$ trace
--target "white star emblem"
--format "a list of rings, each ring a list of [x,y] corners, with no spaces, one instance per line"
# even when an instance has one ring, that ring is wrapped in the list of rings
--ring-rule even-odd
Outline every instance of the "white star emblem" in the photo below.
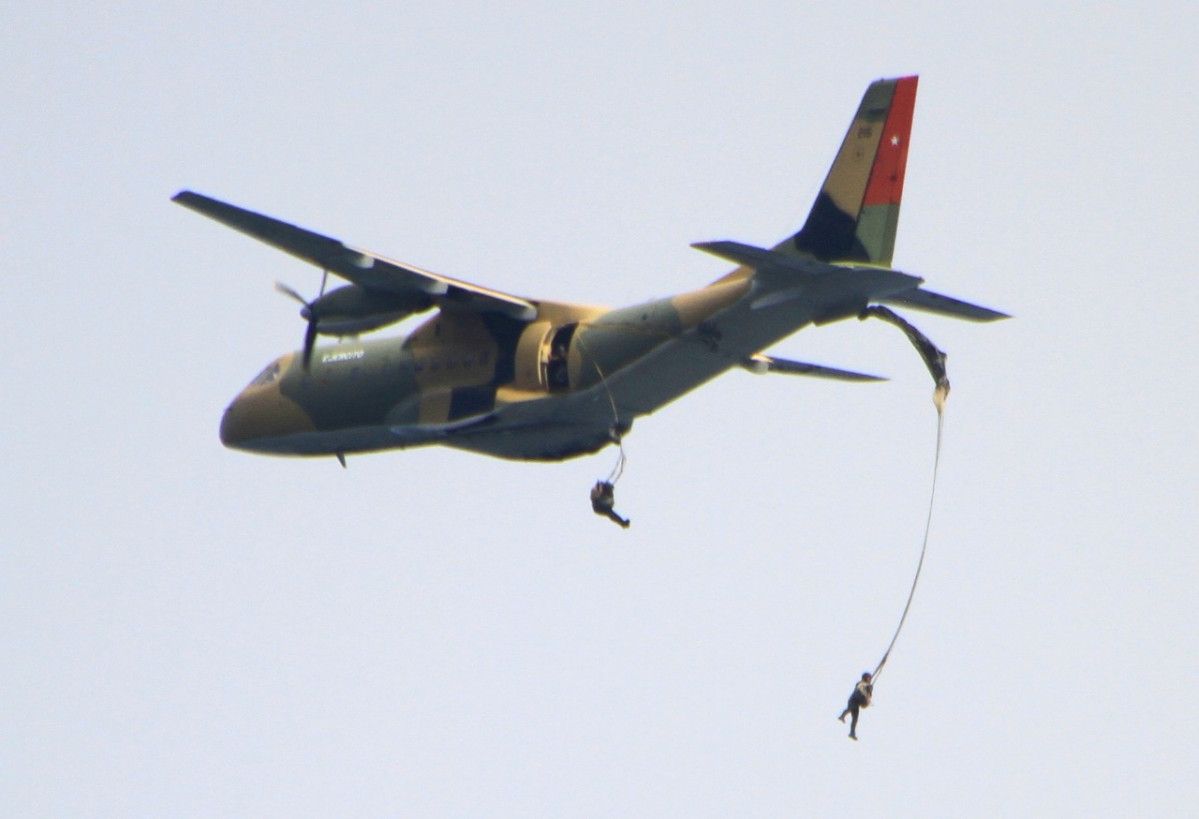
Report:
[[[890,140],[892,147],[898,147],[900,140],[898,135],[893,135]]]

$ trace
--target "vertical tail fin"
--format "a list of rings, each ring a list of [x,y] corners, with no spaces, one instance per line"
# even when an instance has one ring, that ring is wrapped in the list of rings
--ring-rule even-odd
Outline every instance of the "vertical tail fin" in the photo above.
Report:
[[[774,249],[779,251],[813,256],[824,261],[847,261],[890,266],[895,241],[918,77],[909,77],[876,81],[868,87],[825,181],[802,229]]]

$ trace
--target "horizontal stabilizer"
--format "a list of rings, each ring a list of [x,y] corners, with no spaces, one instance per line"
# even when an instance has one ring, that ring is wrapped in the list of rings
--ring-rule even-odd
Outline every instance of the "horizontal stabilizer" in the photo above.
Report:
[[[819,273],[827,270],[828,265],[776,251],[728,240],[693,243],[691,247],[757,270],[766,269],[778,269],[807,274]]]
[[[833,264],[810,258],[725,240],[692,244],[695,248],[754,269],[757,288],[750,304],[752,309],[763,309],[798,300],[804,301],[811,311],[813,322],[821,324],[855,315],[872,302],[914,290],[922,283],[924,279],[891,269],[869,265]]]
[[[882,377],[833,368],[826,366],[778,358],[761,354],[756,354],[740,362],[744,368],[756,374],[764,374],[769,372],[819,377],[837,380],[861,382],[866,381],[884,381],[888,379]]]
[[[979,322],[987,322],[1011,317],[1007,314],[962,301],[930,291],[921,289],[913,289],[900,294],[879,299],[886,304],[900,305],[927,312]]]

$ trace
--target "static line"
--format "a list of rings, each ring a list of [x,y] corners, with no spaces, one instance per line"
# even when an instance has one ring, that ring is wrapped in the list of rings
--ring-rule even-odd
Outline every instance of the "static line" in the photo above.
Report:
[[[619,450],[618,460],[609,475],[606,481],[609,484],[615,485],[622,475],[627,458],[623,446],[622,436],[619,432],[620,421],[618,409],[608,384],[605,374],[596,358],[587,349],[580,336],[576,335],[575,342],[579,345],[581,352],[589,358],[597,373],[611,407],[613,415],[612,433]]]
[[[882,658],[877,665],[872,675],[874,681],[876,682],[886,664],[906,621],[920,579],[930,534],[932,513],[934,504],[941,448],[944,419],[943,407],[944,401],[942,397],[938,404],[937,437],[931,491],[925,531],[919,560],[909,594],[900,621]]]
[[[859,321],[872,316],[892,324],[899,328],[907,337],[924,361],[935,384],[933,400],[938,416],[936,444],[932,482],[926,526],[919,560],[908,598],[898,625],[885,653],[873,672],[872,679],[876,681],[886,663],[906,621],[921,574],[926,554],[931,527],[931,520],[935,497],[943,430],[944,410],[950,387],[946,365],[947,355],[916,327],[885,306],[874,305],[868,307],[859,314]]]

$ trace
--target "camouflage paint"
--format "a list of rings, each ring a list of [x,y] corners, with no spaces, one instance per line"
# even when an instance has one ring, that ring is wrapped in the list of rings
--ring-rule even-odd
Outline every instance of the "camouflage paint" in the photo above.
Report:
[[[796,250],[826,261],[850,261],[890,266],[896,233],[917,84],[916,76],[875,82],[867,89],[834,162],[803,228],[791,241]]]
[[[887,269],[893,252],[916,89],[916,77],[877,81],[868,88],[803,229],[770,251],[730,241],[696,245],[743,265],[702,289],[615,310],[555,302],[528,300],[451,279],[361,251],[293,225],[188,192],[177,194],[176,201],[351,280],[360,290],[328,298],[327,306],[365,324],[377,319],[372,309],[439,309],[407,337],[348,342],[315,349],[309,372],[294,352],[277,359],[231,403],[221,424],[221,440],[230,447],[275,454],[330,455],[438,444],[511,459],[558,460],[596,451],[630,428],[636,418],[655,411],[807,325],[856,316],[872,302],[891,298],[963,318],[989,320],[1003,315],[919,289],[920,279]],[[397,298],[362,300],[375,287],[400,291]]]
[[[700,290],[608,312],[593,320],[582,324],[571,347],[570,368],[572,386],[581,390],[599,383],[601,373],[606,377],[615,373],[673,339],[678,339],[724,309],[729,307],[750,291],[749,281],[714,284]]]

